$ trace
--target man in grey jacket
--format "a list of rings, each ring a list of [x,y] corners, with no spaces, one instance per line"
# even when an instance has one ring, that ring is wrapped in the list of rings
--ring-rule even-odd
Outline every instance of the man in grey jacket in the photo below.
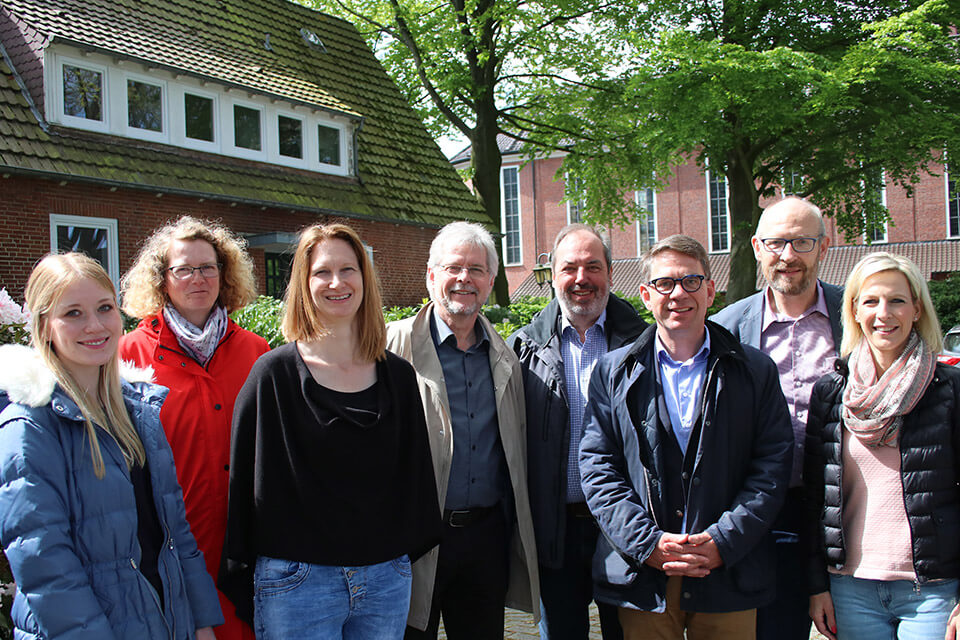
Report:
[[[610,294],[612,268],[610,251],[594,228],[580,223],[563,227],[556,237],[552,254],[553,284],[557,298],[507,340],[518,356],[523,370],[527,412],[530,497],[537,540],[541,594],[540,638],[554,640],[587,640],[590,630],[588,607],[593,597],[591,562],[599,531],[586,505],[580,482],[578,456],[590,374],[600,355],[634,341],[647,326],[630,304]],[[603,639],[616,640],[622,637],[615,607],[598,602]]]
[[[440,545],[414,563],[412,597],[406,639],[435,640],[441,615],[449,640],[503,638],[505,605],[537,614],[539,597],[534,535],[527,490],[525,411],[520,367],[516,357],[480,311],[492,288],[498,265],[493,237],[481,226],[460,221],[444,227],[432,242],[427,269],[427,286],[432,300],[416,316],[388,324],[388,349],[413,363],[424,408],[444,524]]]
[[[808,407],[813,384],[824,374],[831,371],[840,346],[842,289],[817,280],[819,265],[829,246],[821,213],[817,207],[796,197],[788,197],[768,207],[763,213],[752,241],[754,252],[767,284],[762,291],[728,306],[711,319],[730,330],[743,343],[760,349],[776,362],[782,388],[789,407],[794,435],[794,453],[790,486],[785,504],[772,530],[777,550],[777,595],[774,603],[757,609],[757,640],[808,640],[811,622],[808,615],[808,595],[803,578],[805,574],[798,541],[802,520],[802,472]]]

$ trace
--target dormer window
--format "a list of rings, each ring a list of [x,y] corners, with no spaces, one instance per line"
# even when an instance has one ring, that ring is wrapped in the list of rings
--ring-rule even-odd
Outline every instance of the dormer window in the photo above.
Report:
[[[355,168],[353,131],[356,123],[352,117],[312,105],[289,102],[274,96],[260,95],[252,90],[227,86],[212,80],[74,48],[62,43],[46,48],[44,62],[46,117],[51,124],[87,130],[261,162],[266,162],[339,176],[350,176]]]
[[[105,74],[103,69],[65,62],[61,66],[62,92],[62,114],[68,118],[75,118],[102,124],[105,120],[104,97]]]
[[[340,130],[335,128],[322,125],[318,125],[318,139],[319,161],[324,164],[340,166],[341,162],[340,153]]]
[[[261,110],[241,105],[234,105],[233,110],[234,132],[234,143],[236,147],[253,151],[262,151],[262,143]]]
[[[129,127],[146,131],[161,133],[163,129],[163,89],[161,85],[127,78],[127,118]]]
[[[303,159],[303,122],[301,119],[278,115],[278,136],[279,154],[290,158]]]

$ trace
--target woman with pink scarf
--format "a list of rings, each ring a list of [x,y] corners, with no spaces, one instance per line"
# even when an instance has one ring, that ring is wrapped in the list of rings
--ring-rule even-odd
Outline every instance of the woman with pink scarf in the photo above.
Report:
[[[834,372],[821,378],[814,387],[809,412],[804,477],[807,490],[810,614],[818,630],[832,640],[869,639],[956,640],[960,553],[960,369],[938,364],[935,355],[941,350],[942,337],[927,287],[917,266],[904,257],[878,251],[863,258],[849,274],[843,301],[843,341]]]

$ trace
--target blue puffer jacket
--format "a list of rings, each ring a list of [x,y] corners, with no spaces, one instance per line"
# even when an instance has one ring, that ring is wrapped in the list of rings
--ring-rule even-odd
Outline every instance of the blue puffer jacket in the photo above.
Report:
[[[17,583],[13,612],[16,638],[58,638],[164,640],[193,640],[196,628],[223,623],[215,588],[188,526],[171,452],[158,419],[166,389],[151,384],[123,382],[123,391],[129,416],[138,430],[146,452],[157,513],[167,538],[159,558],[159,569],[164,588],[164,605],[162,613],[156,592],[138,568],[141,556],[137,535],[137,509],[130,476],[119,446],[103,431],[98,436],[106,471],[104,479],[95,477],[82,417],[76,404],[59,388],[53,375],[31,349],[15,346],[0,347],[0,497],[0,537]]]

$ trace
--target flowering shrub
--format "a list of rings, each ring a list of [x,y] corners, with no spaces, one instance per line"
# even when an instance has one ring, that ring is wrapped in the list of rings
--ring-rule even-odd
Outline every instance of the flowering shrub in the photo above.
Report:
[[[29,340],[28,326],[30,317],[29,312],[15,302],[4,288],[0,288],[0,344],[27,344]]]

